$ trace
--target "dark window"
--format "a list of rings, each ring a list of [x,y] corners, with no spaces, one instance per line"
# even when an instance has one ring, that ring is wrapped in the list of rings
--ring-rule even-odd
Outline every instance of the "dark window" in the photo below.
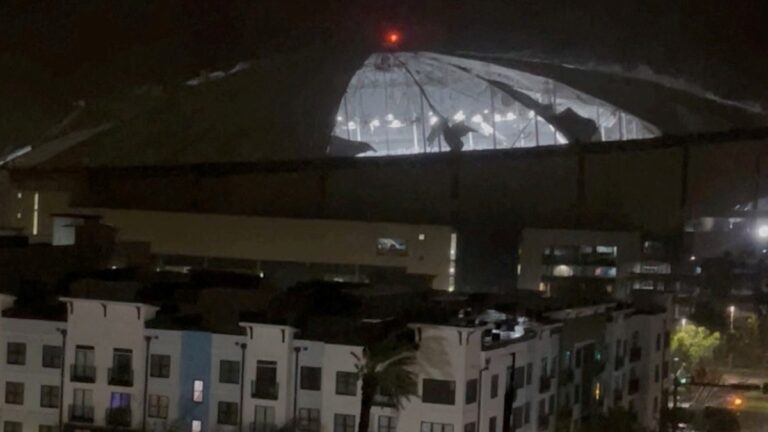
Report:
[[[24,365],[26,360],[26,344],[22,343],[12,342],[7,343],[7,364],[12,365]]]
[[[660,368],[658,364],[656,366],[655,364],[654,377],[654,382],[657,383],[660,381]]]
[[[523,426],[523,406],[518,406],[513,409],[512,418],[512,426],[513,430],[517,430]]]
[[[10,382],[6,382],[5,393],[5,401],[7,404],[22,405],[24,404],[24,384],[17,382],[12,382],[8,381]]]
[[[491,378],[491,381],[490,396],[492,400],[498,396],[499,376],[498,374],[494,374]]]
[[[43,350],[42,367],[47,368],[51,368],[60,369],[62,365],[62,350],[60,346],[44,345]]]
[[[553,413],[554,412],[555,404],[555,398],[554,394],[553,394],[549,396],[549,407],[548,411],[549,413]]]
[[[494,416],[489,418],[489,422],[488,431],[491,432],[497,432],[497,420],[496,416]]]
[[[334,419],[334,432],[355,432],[355,415],[335,414]]]
[[[238,404],[235,402],[230,402],[218,401],[218,410],[217,423],[223,425],[237,425],[238,421]]]
[[[276,430],[275,415],[275,408],[270,406],[264,406],[256,405],[255,407],[254,432],[273,432]]]
[[[355,396],[357,391],[357,374],[353,372],[336,371],[336,395],[346,395]]]
[[[21,422],[11,421],[5,421],[4,424],[3,428],[3,432],[22,432],[23,427]]]
[[[41,388],[41,395],[40,406],[44,408],[58,408],[60,399],[60,390],[58,386],[42,385]]]
[[[657,333],[656,338],[656,351],[660,351],[661,349],[661,342],[662,336],[661,338],[661,333]]]
[[[526,402],[524,406],[524,413],[523,424],[527,425],[528,424],[530,423],[531,411],[531,406],[530,402]]]
[[[529,377],[525,375],[527,371],[525,366],[522,366],[515,368],[514,372],[513,381],[513,388],[518,389],[524,388]],[[533,369],[532,366],[528,366],[531,368],[527,370]]]
[[[382,415],[378,417],[378,425],[377,432],[396,432],[396,418],[393,416],[386,416]]]
[[[423,379],[422,390],[422,402],[427,403],[454,405],[455,403],[455,382],[450,380]]]
[[[420,432],[454,432],[453,425],[449,424],[436,423],[432,422],[422,422],[421,425]]]
[[[476,429],[476,424],[475,422],[471,422],[464,425],[464,432],[477,432]]]
[[[575,354],[575,366],[576,368],[580,368],[582,364],[582,361],[583,351],[581,348],[577,348]]]
[[[527,386],[532,384],[533,370],[533,364],[534,363],[530,362],[526,365],[526,369],[525,384]]]
[[[256,378],[253,385],[252,396],[258,398],[262,399],[277,400],[279,395],[278,393],[277,372],[277,363],[274,361],[257,360]]]
[[[478,379],[471,379],[466,381],[466,385],[465,402],[467,404],[471,404],[477,402]]]
[[[170,355],[152,354],[150,360],[150,376],[158,378],[170,378]]]
[[[219,370],[219,383],[239,384],[240,380],[240,361],[221,360]]]
[[[301,367],[300,388],[303,390],[310,390],[317,391],[321,390],[321,368],[317,367],[310,367],[304,366]]]
[[[149,395],[148,402],[148,409],[147,413],[148,417],[155,418],[160,418],[165,419],[168,417],[169,399],[167,396],[155,395]]]
[[[320,432],[320,412],[318,409],[314,409],[301,408],[299,411],[299,432]]]

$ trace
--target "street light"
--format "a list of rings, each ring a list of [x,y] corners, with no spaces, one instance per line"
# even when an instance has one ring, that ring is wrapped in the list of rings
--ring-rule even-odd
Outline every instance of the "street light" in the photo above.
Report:
[[[730,331],[733,332],[734,330],[734,323],[735,307],[736,306],[732,305],[730,307],[729,305],[730,321]]]
[[[757,230],[757,234],[759,238],[764,239],[768,239],[768,225],[760,225]]]

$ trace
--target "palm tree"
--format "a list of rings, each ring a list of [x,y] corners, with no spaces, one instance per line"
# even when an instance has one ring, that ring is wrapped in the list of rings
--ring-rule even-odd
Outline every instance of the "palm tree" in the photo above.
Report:
[[[361,404],[358,432],[369,432],[370,412],[376,396],[384,396],[394,405],[398,408],[402,408],[403,401],[417,394],[417,376],[409,367],[415,362],[414,352],[416,347],[413,343],[405,342],[394,337],[390,337],[382,341],[370,345],[364,348],[362,356],[352,353],[356,360],[356,368],[358,379],[362,381]]]

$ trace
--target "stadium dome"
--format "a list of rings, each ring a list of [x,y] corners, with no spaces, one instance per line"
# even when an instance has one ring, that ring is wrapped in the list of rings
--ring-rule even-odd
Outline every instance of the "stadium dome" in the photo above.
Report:
[[[656,137],[661,134],[657,127],[602,100],[574,89],[552,79],[487,62],[427,52],[399,52],[395,53],[375,53],[369,57],[351,79],[337,110],[329,154],[343,156],[381,156],[441,152],[452,149],[464,151],[517,148],[584,142],[611,141]]]

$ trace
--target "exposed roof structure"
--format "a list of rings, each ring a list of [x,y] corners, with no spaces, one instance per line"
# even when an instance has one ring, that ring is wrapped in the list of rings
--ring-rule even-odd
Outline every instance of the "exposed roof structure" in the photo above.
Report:
[[[37,142],[6,143],[0,154],[0,166],[23,168],[61,168],[206,164],[313,159],[335,156],[414,154],[445,151],[452,145],[466,150],[505,149],[578,142],[605,141],[760,127],[767,123],[763,115],[656,82],[601,72],[486,53],[440,54],[429,52],[367,53],[330,51],[321,47],[307,47],[292,54],[233,65],[225,71],[206,73],[164,86],[149,85],[104,97],[79,102],[60,122],[39,127],[46,132]],[[445,129],[451,129],[459,140],[446,139]]]
[[[350,82],[338,109],[331,153],[341,155],[384,155],[436,152],[450,150],[442,131],[448,127],[461,128],[467,134],[460,146],[465,150],[512,148],[580,142],[607,141],[653,137],[661,134],[656,127],[627,112],[552,79],[482,61],[427,52],[374,53],[356,73]]]

